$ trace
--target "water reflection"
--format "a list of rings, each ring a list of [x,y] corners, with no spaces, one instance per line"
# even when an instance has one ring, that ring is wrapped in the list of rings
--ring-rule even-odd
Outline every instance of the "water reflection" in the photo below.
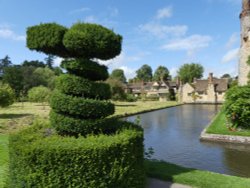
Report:
[[[220,106],[212,105],[184,105],[180,106],[161,110],[140,115],[141,120],[141,124],[144,129],[145,141],[145,148],[153,147],[155,151],[154,158],[163,160],[184,166],[212,171],[222,173],[250,177],[250,146],[244,146],[240,145],[228,144],[201,142],[198,140],[201,132],[219,110]],[[126,119],[133,122],[137,116],[133,116]]]

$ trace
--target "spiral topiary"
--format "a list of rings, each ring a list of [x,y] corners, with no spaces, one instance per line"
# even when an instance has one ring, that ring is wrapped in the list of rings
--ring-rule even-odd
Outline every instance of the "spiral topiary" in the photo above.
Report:
[[[57,137],[47,138],[43,140],[44,144],[41,145],[40,136],[35,137],[33,146],[23,135],[14,137],[10,143],[17,143],[18,138],[25,138],[19,141],[23,145],[18,147],[12,147],[11,160],[13,164],[10,169],[15,168],[14,170],[10,170],[11,178],[11,182],[21,186],[24,184],[28,187],[34,186],[34,182],[42,182],[40,186],[46,185],[52,187],[73,187],[131,187],[142,188],[144,184],[143,151],[143,132],[141,128],[133,124],[119,121],[113,118],[106,118],[114,113],[115,109],[113,104],[109,101],[111,94],[109,85],[99,82],[108,79],[108,74],[107,67],[93,60],[94,59],[108,60],[120,54],[121,48],[122,37],[110,30],[100,25],[95,24],[79,23],[75,24],[69,29],[54,23],[42,24],[28,28],[27,33],[27,45],[29,49],[48,54],[53,54],[65,58],[62,63],[62,67],[66,69],[69,74],[64,74],[59,77],[56,82],[56,90],[52,96],[50,104],[52,109],[50,113],[50,122],[57,132]],[[62,158],[62,154],[64,159],[72,162],[73,158],[77,160],[72,166],[65,165],[67,169],[63,170],[63,168],[56,172],[54,168],[58,169],[57,165],[62,165],[57,158]],[[46,162],[41,162],[38,155],[45,147],[46,143],[51,146],[44,151],[44,155],[50,155],[53,160],[49,162],[48,167]],[[28,153],[34,153],[34,167],[27,163],[26,153],[22,153],[21,148],[26,146]],[[55,180],[48,175],[47,171],[53,172]],[[65,181],[62,172],[71,177]],[[115,154],[109,156],[109,153],[113,150]],[[75,167],[82,169],[77,173]],[[39,168],[46,169],[45,172],[38,170]],[[25,175],[19,176],[17,171]],[[101,158],[106,162],[99,162]],[[106,141],[106,145],[101,143]],[[84,164],[84,166],[79,166],[79,164]],[[39,152],[34,151],[38,148]],[[72,151],[75,157],[72,157]],[[44,176],[41,181],[41,176]]]

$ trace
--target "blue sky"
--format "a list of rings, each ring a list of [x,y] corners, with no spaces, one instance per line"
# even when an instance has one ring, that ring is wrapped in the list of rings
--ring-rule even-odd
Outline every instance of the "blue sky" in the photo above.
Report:
[[[14,64],[19,64],[25,60],[43,60],[47,55],[26,49],[26,28],[40,23],[55,22],[69,27],[74,23],[78,21],[96,23],[101,24],[115,31],[123,36],[123,42],[122,53],[117,57],[104,63],[108,66],[110,71],[116,68],[123,68],[128,79],[135,76],[135,71],[144,64],[149,64],[154,71],[159,65],[166,66],[170,71],[172,75],[176,75],[176,71],[182,64],[193,62],[202,64],[205,69],[204,78],[209,72],[213,72],[218,77],[225,73],[229,73],[233,75],[237,75],[237,70],[238,54],[240,43],[240,24],[239,15],[241,8],[241,0],[195,0],[191,1],[177,0],[135,0],[131,1],[125,0],[64,0],[45,0],[41,1],[35,0],[0,0],[0,59],[8,54]],[[61,58],[56,58],[56,64],[59,64]]]

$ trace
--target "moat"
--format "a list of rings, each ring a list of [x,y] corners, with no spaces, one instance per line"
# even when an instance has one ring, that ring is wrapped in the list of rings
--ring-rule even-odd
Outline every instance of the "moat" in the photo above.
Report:
[[[145,139],[144,143],[146,148],[152,147],[155,153],[152,158],[162,160],[184,166],[226,174],[246,177],[250,177],[250,145],[242,145],[207,142],[200,142],[199,137],[201,132],[209,123],[220,108],[220,106],[212,105],[184,105],[147,113],[139,115],[141,124],[144,129],[144,135]],[[131,116],[126,119],[133,122],[137,116]]]

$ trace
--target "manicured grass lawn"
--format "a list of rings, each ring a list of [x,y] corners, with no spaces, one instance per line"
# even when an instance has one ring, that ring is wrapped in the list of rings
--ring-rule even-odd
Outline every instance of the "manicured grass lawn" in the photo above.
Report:
[[[233,130],[229,130],[226,124],[226,117],[224,112],[222,110],[215,118],[207,129],[207,131],[205,132],[212,134],[220,134],[227,135],[244,136],[250,136],[250,130],[239,129]]]
[[[173,182],[193,186],[199,188],[249,188],[250,186],[250,179],[248,178],[244,178],[238,177],[219,174],[211,172],[198,170],[194,169],[186,168],[176,165],[165,162],[159,161],[154,161],[146,160],[145,163],[147,176],[150,177],[159,179]]]

